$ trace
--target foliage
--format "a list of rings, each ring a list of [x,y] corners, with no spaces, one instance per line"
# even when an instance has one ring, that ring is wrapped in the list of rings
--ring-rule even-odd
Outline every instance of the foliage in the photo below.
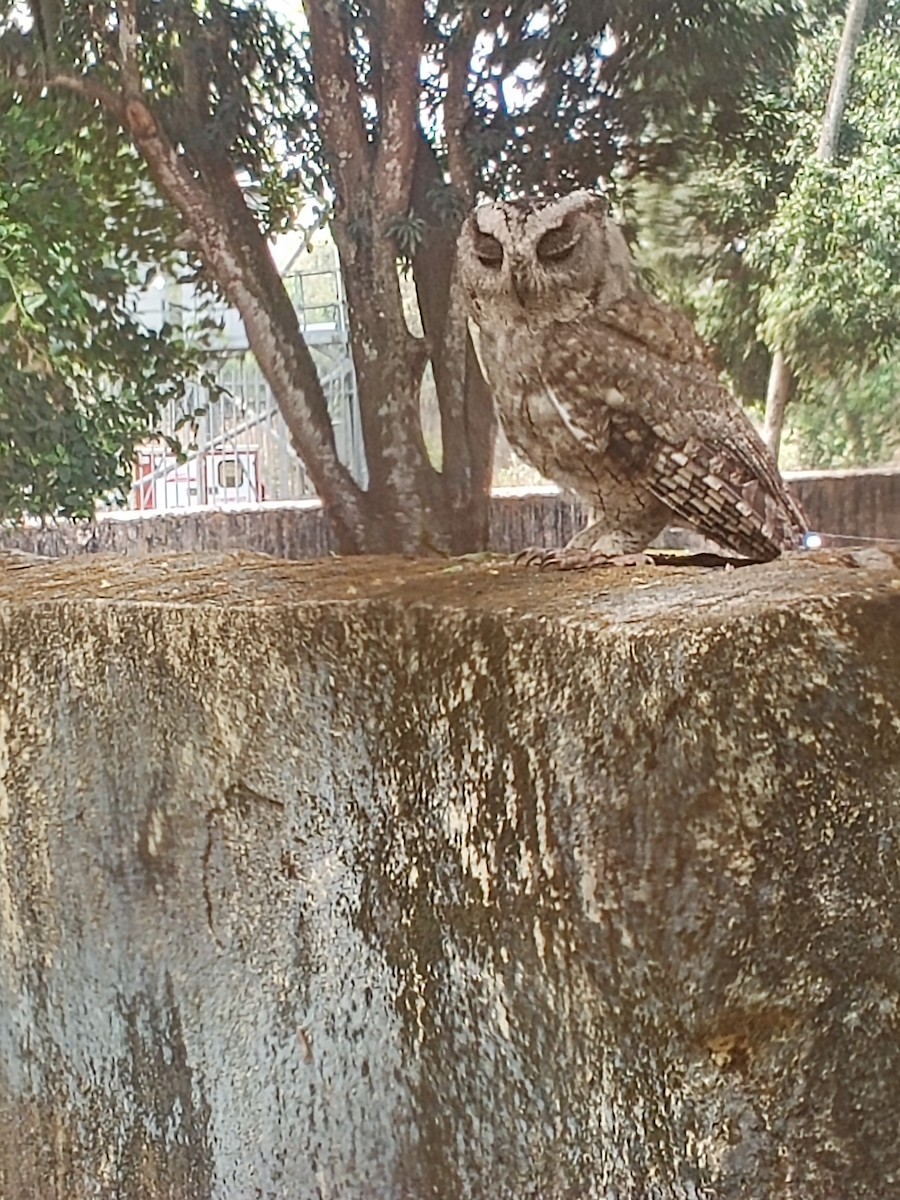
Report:
[[[900,343],[897,315],[900,304],[900,135],[895,114],[900,108],[900,30],[871,29],[856,56],[851,94],[836,162],[822,165],[809,155],[816,133],[811,115],[822,95],[819,63],[832,57],[838,33],[832,26],[810,41],[810,51],[801,62],[797,84],[798,128],[788,155],[799,165],[789,191],[782,196],[769,226],[761,232],[754,253],[769,282],[761,298],[761,335],[768,345],[781,345],[796,372],[805,377],[837,373],[848,360],[863,365],[876,362]]]
[[[463,133],[470,168],[484,194],[543,191],[667,170],[713,138],[723,149],[740,138],[761,136],[747,98],[760,71],[791,73],[801,9],[800,0],[679,0],[670,4],[652,0],[511,0],[426,0],[422,7],[424,26],[420,116],[423,132],[446,170],[453,133]],[[330,164],[337,150],[323,143],[313,84],[309,34],[293,46],[292,113],[282,96],[278,133],[287,137],[298,181],[327,208],[336,191]],[[383,121],[384,3],[372,0],[337,5],[351,65],[363,98],[363,118],[369,143],[377,145]],[[451,222],[460,215],[459,195],[450,188],[446,216]],[[458,79],[464,81],[464,98],[451,94]]]
[[[893,360],[867,370],[846,369],[834,377],[811,381],[805,390],[803,401],[791,409],[791,435],[796,465],[846,467],[889,462],[900,452],[900,362]]]
[[[682,0],[663,5],[656,0],[557,0],[541,5],[521,0],[517,3],[483,6],[488,16],[480,36],[489,53],[474,61],[471,93],[473,118],[470,136],[485,190],[540,190],[671,170],[712,140],[723,150],[752,133],[753,114],[746,101],[760,72],[789,72],[793,61],[800,5],[762,0]]]
[[[7,93],[0,109],[0,451],[0,515],[89,515],[97,498],[127,486],[134,444],[147,436],[163,402],[182,392],[185,378],[199,368],[199,347],[193,351],[171,331],[145,328],[135,312],[135,286],[144,279],[148,263],[171,257],[171,225],[164,210],[148,196],[137,159],[130,147],[97,123],[88,109],[48,99],[29,105]]]
[[[423,241],[426,233],[426,222],[412,210],[404,216],[392,217],[386,224],[385,230],[388,236],[396,243],[398,258],[405,274],[411,269],[411,263],[416,251]]]
[[[888,365],[900,350],[900,134],[894,115],[900,105],[900,14],[891,3],[875,5],[856,63],[836,161],[825,165],[813,158],[840,31],[840,14],[823,5],[802,38],[793,77],[760,77],[749,124],[766,131],[724,154],[713,138],[693,167],[663,182],[636,182],[628,198],[632,220],[640,226],[643,250],[665,293],[691,311],[702,334],[717,347],[723,367],[746,401],[762,404],[773,345],[783,346],[797,378],[797,395],[789,412],[798,454],[807,465],[876,461],[892,454],[890,382],[896,374]]]

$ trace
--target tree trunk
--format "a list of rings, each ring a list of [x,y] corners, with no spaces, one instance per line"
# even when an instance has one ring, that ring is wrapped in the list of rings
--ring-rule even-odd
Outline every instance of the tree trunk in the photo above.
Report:
[[[438,477],[427,455],[419,413],[419,394],[428,352],[423,341],[410,333],[404,316],[393,243],[385,231],[386,219],[372,209],[370,198],[365,195],[342,207],[331,227],[337,244],[348,302],[351,349],[353,356],[369,480],[367,498],[370,522],[370,548],[376,552],[420,553],[447,548],[442,535]]]
[[[792,372],[782,351],[778,349],[774,354],[768,382],[763,438],[774,458],[778,461],[786,407],[793,384]]]
[[[861,39],[867,11],[868,0],[849,0],[845,23],[817,148],[817,158],[824,163],[831,162],[836,157],[840,131],[850,85],[854,59]]]
[[[114,90],[89,76],[55,71],[48,82],[77,91],[102,105],[133,139],[163,197],[180,212],[208,272],[244,321],[249,343],[329,517],[340,552],[346,553],[456,553],[483,548],[487,535],[487,498],[491,461],[490,407],[467,336],[461,298],[447,291],[437,306],[434,358],[445,396],[456,389],[460,401],[448,411],[446,474],[436,472],[429,461],[420,422],[420,387],[430,347],[409,331],[403,311],[391,223],[407,217],[418,140],[419,66],[424,36],[423,0],[394,0],[381,11],[377,52],[373,48],[371,94],[363,98],[340,6],[324,3],[308,6],[309,36],[323,155],[330,167],[329,189],[337,198],[333,225],[349,306],[351,346],[356,372],[369,481],[364,492],[338,458],[324,394],[296,316],[256,218],[241,191],[227,144],[212,128],[219,113],[207,54],[208,30],[185,28],[178,63],[182,91],[167,98],[165,111],[145,88],[139,15],[135,0],[120,0],[118,28],[107,41],[120,86]],[[367,126],[365,113],[374,98],[380,114],[376,134]],[[452,265],[456,247],[444,239],[439,250]]]
[[[485,444],[445,457],[443,474],[436,472],[429,459],[421,427],[420,394],[424,369],[431,356],[437,377],[447,369],[463,382],[468,361],[464,319],[459,303],[454,309],[457,332],[452,344],[445,336],[448,299],[439,320],[423,311],[426,341],[411,335],[403,310],[391,223],[408,217],[420,139],[418,67],[424,31],[422,0],[395,0],[382,8],[380,26],[384,32],[377,53],[373,52],[371,88],[383,118],[376,139],[370,139],[363,117],[364,106],[345,27],[336,8],[321,4],[308,7],[310,45],[322,138],[330,149],[337,200],[332,230],[338,248],[349,306],[351,336],[368,470],[369,550],[411,553],[454,553],[483,548],[487,535],[487,507],[484,480]],[[455,244],[440,247],[447,263],[454,263]],[[454,423],[462,428],[469,414],[460,403]],[[474,504],[476,520],[467,511]]]
[[[456,242],[459,223],[451,223],[434,209],[433,190],[444,182],[434,151],[420,136],[413,181],[412,207],[427,222],[427,232],[413,259],[413,272],[426,341],[429,346],[440,415],[443,459],[441,477],[446,508],[452,513],[451,546],[458,552],[487,544],[490,493],[496,426],[492,398],[482,374],[469,332],[466,308],[456,277]]]
[[[815,156],[822,163],[832,162],[836,155],[841,125],[850,84],[854,59],[862,34],[866,15],[868,0],[849,0],[843,33],[837,56],[830,90]],[[793,372],[781,348],[776,348],[771,367],[767,390],[764,437],[776,460],[779,452],[787,402],[793,385]]]

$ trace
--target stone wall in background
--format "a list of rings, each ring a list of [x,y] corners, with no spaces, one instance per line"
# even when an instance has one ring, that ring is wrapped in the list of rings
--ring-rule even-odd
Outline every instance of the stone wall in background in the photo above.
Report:
[[[255,509],[199,510],[173,514],[119,513],[102,518],[92,527],[74,527],[65,523],[38,528],[0,530],[0,546],[58,557],[92,550],[136,556],[148,554],[244,549],[290,559],[316,558],[328,554],[332,546],[317,501],[266,505]],[[820,532],[855,537],[900,540],[900,469],[797,473],[788,477],[807,512],[812,527]],[[528,546],[562,546],[581,523],[579,505],[550,489],[531,491],[505,491],[494,496],[491,518],[491,549],[501,552],[517,551]],[[692,545],[697,536],[672,529],[662,543],[671,546]]]
[[[900,468],[851,471],[801,472],[786,476],[803,504],[813,528],[821,532],[863,537],[900,540]]]

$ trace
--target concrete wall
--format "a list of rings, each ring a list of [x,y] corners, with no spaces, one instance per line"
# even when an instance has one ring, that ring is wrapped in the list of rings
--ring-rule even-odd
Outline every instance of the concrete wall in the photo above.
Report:
[[[643,568],[566,577],[504,565],[366,560],[299,564],[240,554],[127,561],[104,557],[0,570],[0,1195],[5,1200],[723,1200],[895,1200],[900,1193],[900,573],[836,568],[814,555],[729,573]]]
[[[64,524],[41,529],[0,531],[0,546],[14,547],[54,557],[80,553],[89,541],[89,549],[131,555],[240,549],[262,552],[290,559],[320,557],[332,548],[317,502],[271,505],[255,510],[193,511],[170,515],[118,514],[99,521],[93,531]],[[797,474],[792,478],[794,487],[806,509],[813,528],[821,532],[873,538],[900,539],[900,469]],[[508,492],[494,497],[491,519],[491,548],[501,552],[517,551],[531,545],[563,545],[581,523],[579,505],[546,489],[542,491]],[[667,545],[691,545],[691,537],[674,531],[664,540]]]
[[[820,472],[798,472],[788,476],[792,487],[803,504],[812,526],[820,532],[896,540],[900,540],[900,468]]]

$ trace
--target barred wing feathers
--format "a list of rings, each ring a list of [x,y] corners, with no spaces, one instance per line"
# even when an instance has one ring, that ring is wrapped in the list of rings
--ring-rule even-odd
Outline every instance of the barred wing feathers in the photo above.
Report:
[[[739,554],[764,561],[798,545],[807,527],[802,511],[788,492],[769,453],[736,400],[718,380],[710,353],[685,317],[646,295],[635,293],[600,314],[596,310],[552,339],[544,369],[546,377],[564,381],[553,390],[566,410],[567,422],[589,440],[593,428],[608,425],[607,454],[622,476],[641,478],[650,492],[700,532]]]

